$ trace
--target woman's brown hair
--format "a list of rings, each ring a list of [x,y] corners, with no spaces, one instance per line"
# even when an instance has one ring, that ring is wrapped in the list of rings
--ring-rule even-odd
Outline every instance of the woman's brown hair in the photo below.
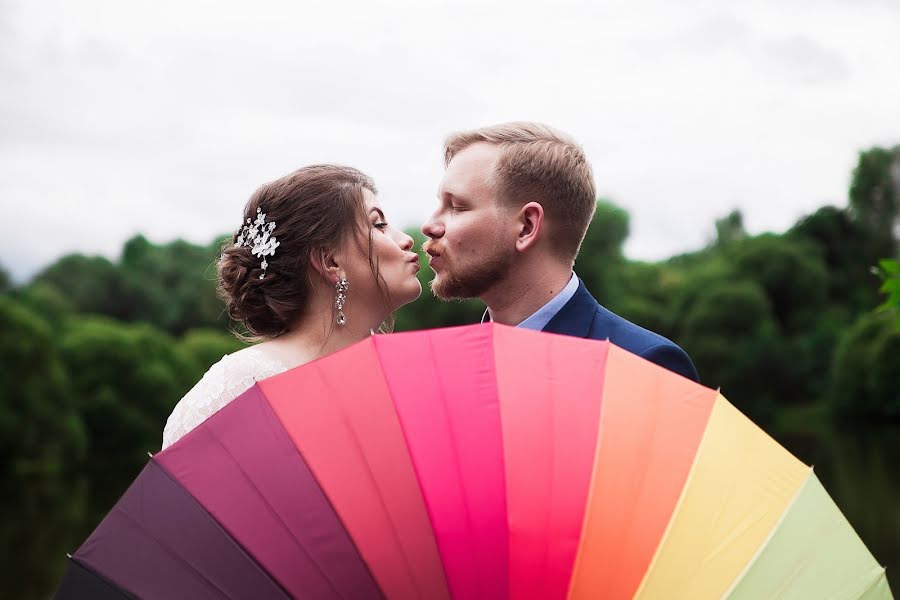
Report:
[[[279,245],[273,256],[266,257],[268,266],[262,279],[261,258],[252,255],[249,246],[235,246],[239,231],[223,249],[218,262],[218,293],[225,303],[227,312],[232,319],[242,324],[251,335],[238,335],[249,340],[271,339],[287,331],[302,313],[309,301],[312,283],[310,257],[312,252],[333,249],[347,243],[360,243],[359,231],[368,220],[365,209],[364,189],[377,193],[373,180],[363,173],[350,167],[335,165],[312,165],[300,169],[286,176],[262,186],[251,196],[245,207],[243,222],[256,217],[258,207],[265,215],[265,221],[277,224],[271,236],[276,237]],[[386,306],[390,311],[390,299],[372,251],[371,228],[368,233],[368,254],[370,266]]]

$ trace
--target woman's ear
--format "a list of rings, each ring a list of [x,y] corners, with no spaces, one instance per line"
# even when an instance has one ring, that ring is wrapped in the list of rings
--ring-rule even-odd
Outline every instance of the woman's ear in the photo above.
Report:
[[[539,236],[543,224],[544,214],[543,207],[538,202],[529,202],[521,207],[517,214],[517,230],[516,249],[521,252],[525,251],[535,244]]]
[[[327,282],[334,283],[338,280],[340,271],[339,258],[335,251],[320,249],[314,249],[310,254],[310,265],[314,271],[318,272]]]

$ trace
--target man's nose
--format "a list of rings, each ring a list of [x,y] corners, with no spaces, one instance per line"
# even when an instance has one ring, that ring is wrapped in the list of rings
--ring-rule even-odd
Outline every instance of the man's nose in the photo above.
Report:
[[[421,229],[422,233],[428,237],[433,239],[442,237],[445,231],[444,226],[440,223],[432,216],[424,223]]]

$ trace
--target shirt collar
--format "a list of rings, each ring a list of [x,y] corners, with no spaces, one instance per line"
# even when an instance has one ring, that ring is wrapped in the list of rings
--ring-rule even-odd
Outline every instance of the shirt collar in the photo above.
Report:
[[[543,330],[550,321],[565,305],[577,292],[579,283],[578,277],[573,272],[566,286],[555,296],[543,306],[515,327],[540,331]],[[481,323],[489,322],[490,318],[488,310],[485,310]]]

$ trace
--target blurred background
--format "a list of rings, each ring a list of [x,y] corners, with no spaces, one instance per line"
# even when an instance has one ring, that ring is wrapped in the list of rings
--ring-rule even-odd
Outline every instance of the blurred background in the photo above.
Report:
[[[591,158],[601,198],[575,269],[600,303],[678,342],[692,355],[705,385],[716,388],[815,471],[900,590],[900,274],[895,263],[900,242],[900,5],[890,0],[798,0],[718,1],[480,2],[259,2],[249,5],[200,1],[0,0],[0,205],[3,217],[0,276],[0,588],[9,599],[50,596],[67,560],[161,443],[162,427],[172,407],[215,360],[239,347],[214,292],[215,259],[222,243],[240,224],[242,205],[256,187],[306,163],[340,161],[374,175],[389,219],[422,240],[417,228],[435,207],[443,137],[451,131],[517,119],[546,121],[576,136]],[[478,303],[439,303],[427,293],[396,315],[399,330],[477,322],[484,308]]]

